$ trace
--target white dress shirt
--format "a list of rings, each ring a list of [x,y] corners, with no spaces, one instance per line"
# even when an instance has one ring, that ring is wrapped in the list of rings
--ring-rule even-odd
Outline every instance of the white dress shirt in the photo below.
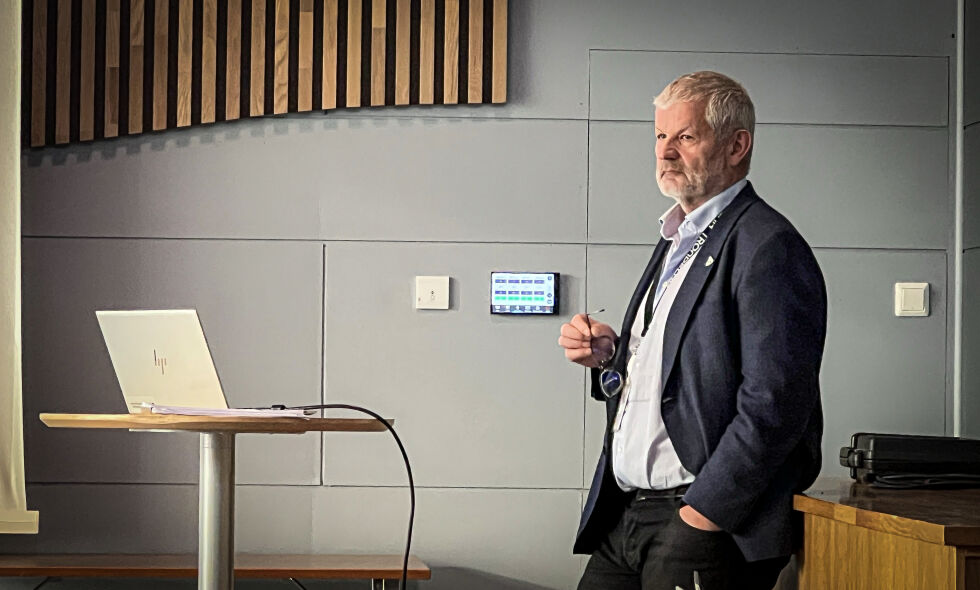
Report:
[[[668,489],[693,482],[695,477],[683,467],[669,438],[661,414],[663,340],[667,318],[677,294],[689,270],[697,258],[697,253],[685,264],[680,264],[697,238],[742,189],[747,181],[743,178],[687,215],[677,203],[660,218],[662,238],[672,242],[665,257],[663,271],[655,292],[653,315],[646,335],[642,336],[647,295],[642,302],[631,329],[626,381],[613,427],[612,468],[617,483],[623,490],[644,489]],[[708,242],[712,237],[709,230]]]

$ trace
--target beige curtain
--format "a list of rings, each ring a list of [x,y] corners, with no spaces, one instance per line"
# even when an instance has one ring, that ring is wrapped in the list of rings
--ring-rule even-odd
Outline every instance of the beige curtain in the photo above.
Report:
[[[27,511],[24,471],[21,352],[20,153],[21,25],[21,0],[0,0],[0,533],[38,533],[38,512]]]

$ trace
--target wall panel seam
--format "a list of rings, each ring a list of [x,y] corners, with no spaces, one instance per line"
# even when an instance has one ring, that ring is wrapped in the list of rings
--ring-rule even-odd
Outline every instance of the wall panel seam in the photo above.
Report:
[[[120,240],[145,241],[149,240],[164,241],[232,242],[251,243],[263,242],[274,243],[319,244],[441,244],[500,245],[521,245],[536,246],[545,245],[568,246],[609,246],[654,247],[657,242],[631,242],[574,241],[482,240],[406,240],[402,239],[300,238],[264,238],[182,237],[138,236],[88,236],[24,234],[22,238],[36,240]],[[927,252],[946,253],[946,248],[875,247],[811,245],[811,249],[818,251],[890,252],[895,253],[923,253]],[[976,249],[980,247],[972,247],[963,251]]]
[[[775,55],[813,57],[844,57],[867,58],[889,58],[949,60],[954,56],[949,53],[930,55],[904,54],[842,53],[814,52],[794,52],[742,51],[716,51],[694,50],[648,49],[600,48],[590,48],[589,52],[651,53],[696,54],[729,55]]]

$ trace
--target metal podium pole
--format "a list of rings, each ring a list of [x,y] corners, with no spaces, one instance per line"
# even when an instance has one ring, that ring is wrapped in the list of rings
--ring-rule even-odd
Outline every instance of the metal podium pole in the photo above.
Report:
[[[235,432],[201,432],[200,437],[199,520],[199,567],[198,590],[231,590],[234,585],[234,498],[235,476]]]

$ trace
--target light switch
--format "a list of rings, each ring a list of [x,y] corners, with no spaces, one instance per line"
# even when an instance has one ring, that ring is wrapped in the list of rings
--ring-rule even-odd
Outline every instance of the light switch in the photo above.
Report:
[[[902,316],[923,317],[929,315],[929,283],[895,283],[895,316]]]
[[[416,276],[416,309],[440,309],[444,310],[449,309],[449,289],[450,277],[446,276]]]

